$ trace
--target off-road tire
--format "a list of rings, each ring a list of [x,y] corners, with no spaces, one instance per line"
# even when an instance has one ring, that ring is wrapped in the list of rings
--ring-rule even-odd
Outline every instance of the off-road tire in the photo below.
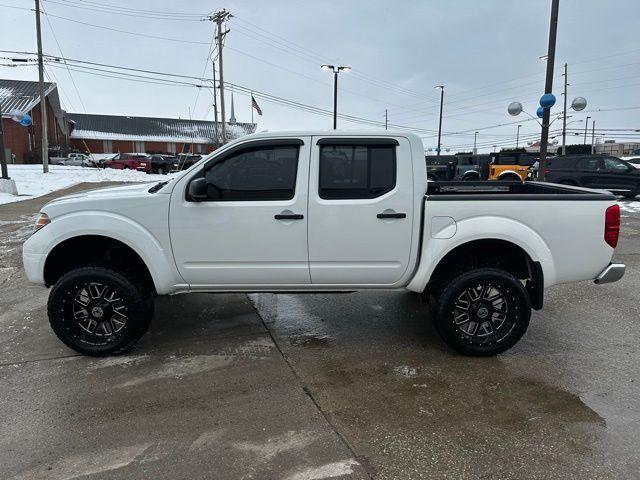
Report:
[[[446,344],[463,355],[476,356],[491,356],[504,352],[517,343],[527,330],[531,314],[531,305],[529,295],[521,281],[506,271],[493,268],[479,268],[462,273],[451,280],[444,288],[437,304],[435,321],[436,329]]]
[[[154,311],[153,299],[151,293],[145,292],[139,283],[106,266],[98,265],[91,265],[72,270],[61,277],[51,289],[47,306],[50,324],[55,334],[65,345],[79,353],[90,356],[103,356],[116,355],[126,352],[139,340],[149,327]],[[102,295],[93,294],[92,290],[96,292],[102,291]]]

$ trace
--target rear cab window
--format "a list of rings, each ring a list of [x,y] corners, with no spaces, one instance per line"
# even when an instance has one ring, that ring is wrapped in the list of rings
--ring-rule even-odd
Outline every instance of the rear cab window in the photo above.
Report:
[[[319,198],[332,200],[341,199],[369,199],[381,196],[393,190],[396,186],[397,168],[396,152],[397,142],[374,143],[368,144],[361,142],[355,142],[351,144],[340,142],[332,143],[329,138],[320,145],[319,162]]]

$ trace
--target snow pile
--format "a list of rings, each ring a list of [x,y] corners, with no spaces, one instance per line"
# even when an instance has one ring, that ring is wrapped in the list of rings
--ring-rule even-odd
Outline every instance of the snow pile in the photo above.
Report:
[[[84,182],[94,183],[107,182],[153,182],[169,180],[179,174],[160,175],[156,174],[149,174],[133,170],[102,169],[96,168],[50,165],[50,170],[48,174],[43,173],[41,165],[8,165],[9,175],[16,183],[18,191],[18,197],[5,193],[0,193],[0,204],[15,202],[40,196]]]
[[[619,205],[622,212],[633,213],[640,213],[640,200],[636,201],[623,201],[619,202]]]

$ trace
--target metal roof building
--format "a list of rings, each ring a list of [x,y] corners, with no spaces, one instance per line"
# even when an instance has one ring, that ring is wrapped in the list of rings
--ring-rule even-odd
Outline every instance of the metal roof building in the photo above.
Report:
[[[70,138],[88,140],[150,142],[164,142],[210,144],[218,144],[221,137],[220,126],[212,121],[166,118],[69,113],[67,118],[74,123]],[[232,140],[255,132],[257,124],[249,123],[227,123],[226,127],[228,140]]]

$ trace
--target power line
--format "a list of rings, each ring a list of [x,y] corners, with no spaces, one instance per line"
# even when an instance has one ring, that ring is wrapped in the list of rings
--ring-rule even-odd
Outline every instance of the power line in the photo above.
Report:
[[[162,40],[188,44],[206,45],[210,42],[193,41],[161,36],[146,34],[138,32],[133,32],[125,30],[117,29],[110,27],[84,22],[77,20],[52,14],[44,14],[52,18],[56,18],[74,23],[115,32],[127,34],[134,36],[157,39]]]
[[[46,19],[50,30],[55,41],[61,56],[65,56],[62,50],[59,42],[56,35],[51,22],[49,18],[43,10],[40,11],[44,14]],[[81,96],[75,80],[72,75],[70,70],[67,68],[68,73],[75,90],[77,96],[79,100],[83,110],[86,114],[86,108]],[[64,65],[67,65],[66,60]]]
[[[136,18],[140,18],[170,21],[199,22],[200,18],[177,17],[173,15],[154,15],[111,9],[100,7],[89,6],[80,4],[76,4],[66,1],[46,0],[46,3],[59,5],[65,7],[69,7],[83,10],[122,16],[126,16]]]
[[[88,5],[93,7],[117,11],[124,12],[131,12],[143,14],[148,14],[178,17],[196,17],[201,18],[207,15],[207,13],[196,13],[174,12],[161,10],[139,9],[104,3],[96,2],[88,0],[83,0],[79,2],[75,0],[58,0],[70,4],[77,4]]]

